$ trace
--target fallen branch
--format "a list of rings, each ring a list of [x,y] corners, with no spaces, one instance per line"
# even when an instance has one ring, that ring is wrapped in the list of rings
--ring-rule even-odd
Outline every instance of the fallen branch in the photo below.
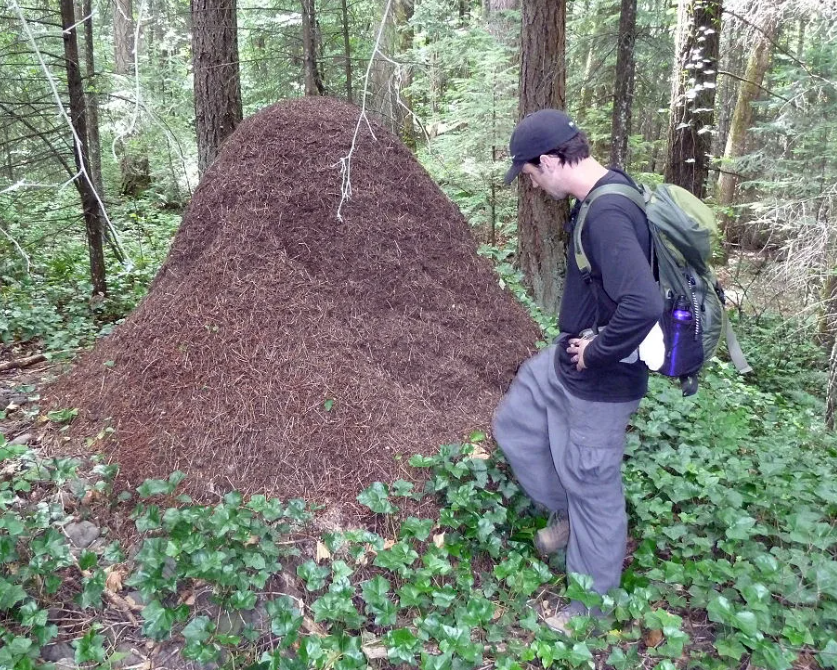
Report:
[[[37,354],[35,355],[4,362],[0,362],[0,372],[13,369],[24,368],[46,360],[46,356],[42,354]]]

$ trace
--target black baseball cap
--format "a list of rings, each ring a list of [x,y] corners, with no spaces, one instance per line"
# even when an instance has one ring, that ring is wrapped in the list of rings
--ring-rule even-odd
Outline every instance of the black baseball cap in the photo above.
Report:
[[[512,159],[512,164],[505,176],[505,184],[510,184],[518,175],[526,163],[531,161],[565,143],[577,135],[580,131],[574,122],[562,111],[551,109],[544,109],[533,113],[527,116],[517,125],[512,134],[509,147],[509,151]]]

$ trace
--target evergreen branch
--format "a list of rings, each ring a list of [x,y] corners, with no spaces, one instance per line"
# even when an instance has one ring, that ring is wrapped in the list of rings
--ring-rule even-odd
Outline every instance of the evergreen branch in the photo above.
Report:
[[[738,81],[752,85],[771,96],[791,104],[793,101],[761,85],[728,71],[718,70],[716,74],[727,76]]]
[[[25,126],[35,136],[42,140],[49,148],[53,155],[67,172],[70,175],[74,175],[75,171],[65,159],[61,152],[56,148],[46,134],[35,127],[27,118],[17,114],[4,103],[0,101],[0,109],[6,114],[15,119]]]
[[[744,17],[729,9],[724,7],[722,11],[752,28],[763,35],[766,40],[773,48],[786,56],[794,62],[800,67],[813,79],[817,79],[827,84],[832,87],[837,88],[836,83],[812,71],[809,66],[772,38],[763,28]]]

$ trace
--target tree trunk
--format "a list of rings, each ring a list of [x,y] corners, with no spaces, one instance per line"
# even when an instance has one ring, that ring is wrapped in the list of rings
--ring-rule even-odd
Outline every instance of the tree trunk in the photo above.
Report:
[[[204,173],[215,159],[224,140],[236,129],[242,118],[242,105],[237,42],[236,0],[191,0],[194,88],[194,98],[200,174]]]
[[[4,140],[3,145],[5,149],[5,173],[9,182],[13,183],[15,182],[14,159],[12,153],[12,149],[13,147],[9,133],[9,126],[4,124],[3,129]]]
[[[676,57],[672,86],[672,101],[668,138],[668,157],[665,174],[665,180],[687,189],[700,198],[704,197],[710,162],[711,134],[714,112],[716,65],[718,58],[722,5],[720,0],[679,0]]]
[[[134,73],[134,28],[132,6],[132,0],[116,0],[114,8],[114,67],[116,74],[127,75]]]
[[[583,82],[579,98],[580,100],[579,113],[582,119],[586,118],[587,113],[591,108],[594,85],[592,81],[592,75],[595,63],[595,45],[594,40],[590,39],[591,44],[588,50],[585,62]]]
[[[85,39],[86,97],[86,107],[88,134],[88,142],[89,160],[92,180],[100,199],[104,200],[101,163],[101,146],[99,126],[98,103],[98,83],[95,70],[93,25],[91,0],[83,0],[82,13],[84,17]]]
[[[68,86],[70,114],[72,124],[79,141],[73,144],[76,167],[79,171],[89,173],[87,154],[87,131],[84,92],[79,63],[79,55],[75,14],[73,0],[60,0],[60,6],[63,32],[64,54]],[[86,231],[90,264],[90,275],[94,295],[107,293],[103,247],[102,223],[104,216],[90,182],[82,173],[74,182],[81,198]]]
[[[826,281],[823,295],[824,299],[823,320],[821,327],[825,332],[825,342],[830,346],[829,369],[826,398],[826,422],[829,429],[834,430],[837,423],[837,266],[832,266],[831,272]]]
[[[519,7],[519,0],[486,0],[484,7],[488,31],[496,38],[504,41],[509,42],[514,33],[511,29],[514,22],[507,14],[501,14],[510,10],[517,10]]]
[[[400,104],[396,105],[396,114],[401,140],[414,152],[416,148],[416,142],[414,120],[412,112],[412,95],[410,89],[412,82],[412,66],[406,63],[402,67],[399,85]],[[409,53],[412,48],[414,34],[410,24],[414,11],[414,0],[395,0],[395,26],[399,37],[398,55],[403,62],[403,56]]]
[[[719,175],[717,192],[719,204],[723,207],[728,207],[734,204],[737,181],[735,161],[745,154],[747,134],[752,118],[752,104],[760,94],[762,82],[770,63],[774,38],[779,24],[774,17],[763,26],[763,32],[757,32],[754,45],[747,64],[744,79],[740,84],[724,153],[723,170]],[[730,230],[733,218],[725,214],[723,220],[728,237],[732,232],[732,237],[737,238],[736,231]]]
[[[399,130],[397,102],[394,66],[388,61],[376,55],[370,74],[368,107],[375,118],[382,124],[398,135]],[[395,51],[398,40],[396,21],[396,10],[399,0],[392,0],[391,10],[384,20],[379,48],[383,54],[391,55]],[[381,13],[386,6],[386,0],[382,0],[376,3]]]
[[[354,102],[353,98],[352,79],[351,49],[350,45],[348,15],[347,0],[341,0],[342,22],[344,49],[344,59],[346,82],[346,89],[347,99],[350,103]]]
[[[568,216],[568,205],[566,201],[558,202],[548,197],[539,189],[533,189],[529,180],[520,178],[518,182],[519,262],[534,299],[538,305],[548,313],[557,314],[563,287],[563,278],[565,267],[563,226]],[[522,0],[522,26],[519,118],[543,108],[565,108],[565,37],[566,5],[564,0]]]
[[[304,71],[304,91],[306,96],[322,95],[324,91],[317,64],[316,27],[315,0],[301,0],[302,10],[303,49]]]
[[[831,350],[829,361],[829,374],[827,386],[826,403],[826,423],[828,428],[833,431],[837,422],[837,339]]]
[[[631,131],[631,123],[635,67],[634,48],[636,37],[636,24],[637,0],[622,0],[620,18],[613,106],[611,142],[611,164],[623,167],[627,165],[628,159],[629,138]]]
[[[804,49],[807,20],[805,17],[799,18],[799,24],[796,48],[796,55],[797,59],[804,62]]]

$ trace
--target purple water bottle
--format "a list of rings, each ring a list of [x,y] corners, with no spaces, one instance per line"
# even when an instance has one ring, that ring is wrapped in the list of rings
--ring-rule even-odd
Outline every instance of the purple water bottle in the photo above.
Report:
[[[681,358],[684,351],[684,344],[691,335],[693,326],[693,317],[686,297],[681,295],[677,299],[675,306],[672,312],[672,327],[670,347],[669,374],[678,374],[680,370]]]

